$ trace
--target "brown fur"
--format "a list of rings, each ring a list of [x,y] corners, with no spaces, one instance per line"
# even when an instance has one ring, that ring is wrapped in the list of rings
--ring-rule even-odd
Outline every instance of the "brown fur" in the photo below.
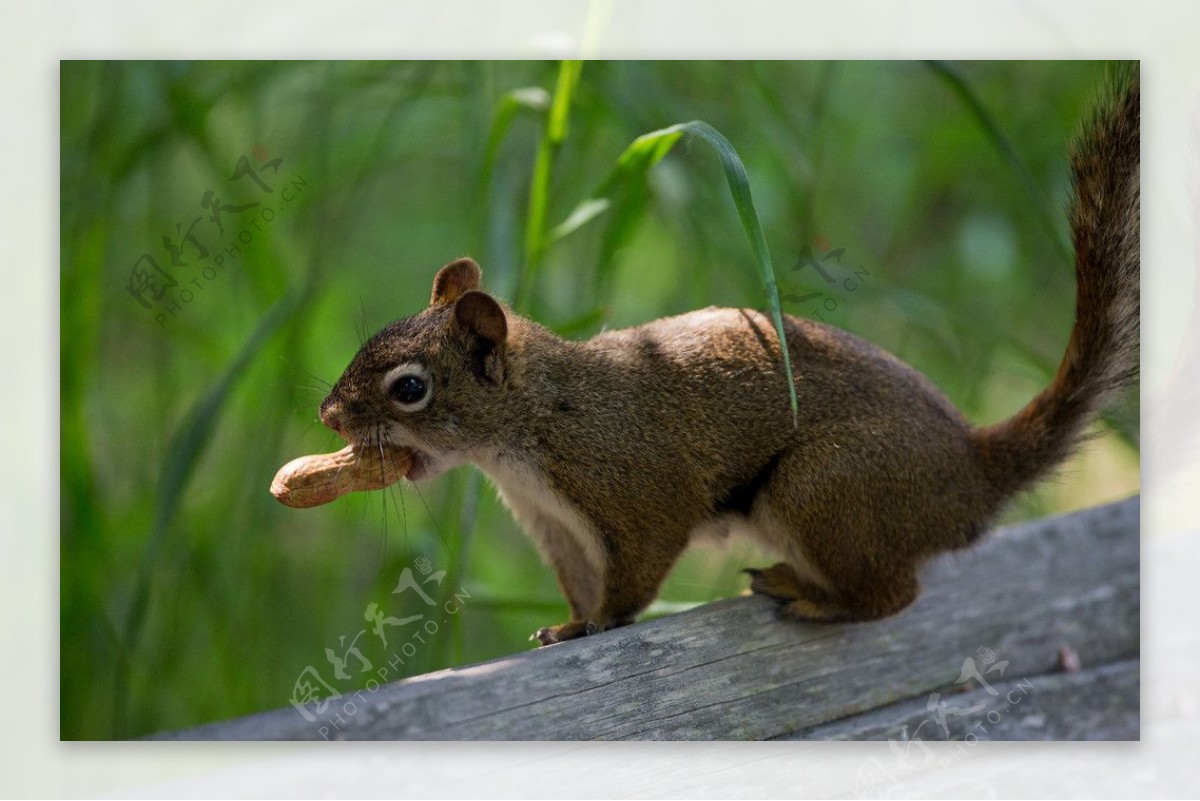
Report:
[[[480,270],[471,260],[457,260],[437,273],[428,310],[388,326],[364,345],[322,406],[322,420],[353,442],[370,445],[384,440],[416,449],[422,478],[469,460],[484,469],[553,567],[571,609],[571,621],[535,634],[545,644],[629,623],[653,600],[663,579],[695,532],[738,526],[781,555],[783,563],[751,572],[753,590],[778,600],[784,615],[815,621],[865,620],[897,613],[918,596],[917,567],[934,554],[965,546],[977,538],[1004,502],[1062,462],[1101,403],[1134,378],[1137,370],[1139,102],[1136,76],[1129,77],[1119,97],[1103,108],[1081,137],[1072,159],[1075,193],[1071,213],[1078,286],[1077,323],[1053,384],[1008,422],[974,429],[924,376],[870,343],[826,325],[786,316],[785,328],[799,402],[799,425],[793,426],[777,337],[769,319],[756,311],[712,308],[603,334],[583,342],[565,341],[479,292]],[[409,362],[427,372],[433,393],[427,407],[405,412],[390,396],[383,377]]]

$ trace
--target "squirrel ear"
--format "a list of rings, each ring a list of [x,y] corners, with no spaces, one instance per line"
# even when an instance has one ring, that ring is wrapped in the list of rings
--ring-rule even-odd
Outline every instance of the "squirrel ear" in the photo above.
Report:
[[[478,288],[481,280],[481,270],[477,263],[469,258],[461,258],[446,265],[439,270],[434,279],[430,302],[430,306],[439,306],[451,303],[465,293]]]
[[[464,293],[456,300],[454,308],[455,319],[461,327],[495,346],[503,344],[507,335],[507,324],[505,314],[499,303],[486,293],[472,290]]]

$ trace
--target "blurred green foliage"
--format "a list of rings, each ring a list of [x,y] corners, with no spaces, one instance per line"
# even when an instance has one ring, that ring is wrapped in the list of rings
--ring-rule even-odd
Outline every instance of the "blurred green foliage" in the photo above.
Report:
[[[487,287],[565,335],[576,337],[710,304],[767,306],[761,280],[715,153],[686,136],[655,166],[626,180],[608,182],[624,149],[643,133],[690,120],[705,120],[731,141],[744,162],[788,313],[820,316],[882,345],[928,374],[974,421],[991,422],[1015,411],[1050,379],[1072,320],[1073,281],[1065,246],[1066,144],[1093,101],[1105,67],[1091,62],[984,63],[596,62],[572,74],[555,63],[217,63],[63,62],[61,80],[61,734],[64,739],[136,736],[286,705],[310,665],[338,692],[354,692],[385,667],[388,680],[511,653],[539,626],[562,621],[566,611],[552,577],[475,468],[462,468],[426,484],[349,497],[323,508],[299,511],[278,505],[265,491],[277,467],[294,456],[340,447],[315,416],[325,390],[371,330],[423,307],[437,266],[466,253],[483,263]],[[1009,517],[1028,517],[1110,500],[1137,489],[1136,417],[1127,414],[1053,485],[1019,501]],[[769,558],[737,543],[725,551],[692,551],[671,576],[652,614],[735,594],[745,585],[737,568]],[[395,620],[437,610],[437,632],[414,636],[424,622],[386,628],[386,649],[364,613],[369,604]],[[605,187],[610,205],[582,225],[558,228],[578,205]],[[421,580],[421,565],[447,575],[421,585],[437,606],[395,588],[407,567]],[[832,286],[799,258],[804,249],[818,257],[841,248]],[[357,644],[371,671],[350,654],[340,681],[325,649],[340,658],[363,629]],[[203,202],[209,189],[221,209],[222,233]],[[466,591],[454,615],[443,604]]]

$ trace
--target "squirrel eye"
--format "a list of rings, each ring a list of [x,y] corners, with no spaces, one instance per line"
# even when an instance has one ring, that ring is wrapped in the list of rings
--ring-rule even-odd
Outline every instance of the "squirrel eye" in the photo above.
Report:
[[[406,412],[416,412],[428,406],[433,389],[428,370],[419,364],[410,362],[398,366],[389,371],[384,380],[383,385],[384,392]]]
[[[391,392],[394,399],[403,404],[408,405],[416,403],[423,399],[427,391],[426,385],[423,379],[415,375],[404,375],[392,383]]]

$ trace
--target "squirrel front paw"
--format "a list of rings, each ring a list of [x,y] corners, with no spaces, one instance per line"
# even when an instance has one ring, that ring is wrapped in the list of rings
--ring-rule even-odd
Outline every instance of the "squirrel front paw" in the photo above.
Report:
[[[573,620],[562,624],[541,628],[529,637],[530,642],[536,640],[543,646],[578,638],[597,632],[595,624],[588,621],[579,621]]]

